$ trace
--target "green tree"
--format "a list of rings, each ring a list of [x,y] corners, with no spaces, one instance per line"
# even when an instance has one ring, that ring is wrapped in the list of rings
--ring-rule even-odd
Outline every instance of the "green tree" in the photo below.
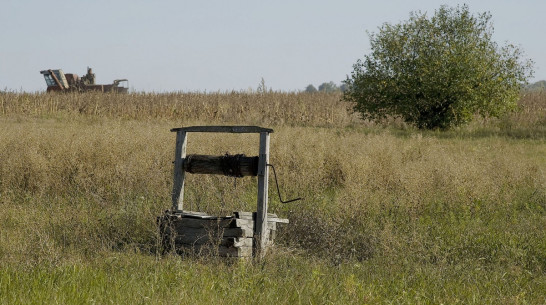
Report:
[[[306,87],[305,92],[310,93],[314,93],[318,91],[312,84],[310,84]]]
[[[325,82],[320,85],[318,89],[321,92],[334,92],[339,91],[339,89],[337,85],[333,82],[332,81],[328,82]]]
[[[542,81],[538,81],[532,84],[530,84],[525,88],[529,91],[534,91],[536,92],[541,91],[545,91],[546,89],[546,80],[540,80]]]
[[[496,117],[515,108],[522,87],[533,74],[532,61],[523,58],[523,52],[516,46],[509,44],[500,48],[492,39],[493,30],[490,13],[482,13],[475,16],[469,12],[468,6],[464,5],[453,8],[442,5],[430,19],[425,13],[411,13],[409,20],[393,25],[386,23],[379,28],[378,34],[370,33],[371,53],[355,63],[353,72],[344,82],[347,86],[343,99],[354,104],[354,110],[360,112],[363,118],[378,121],[390,116],[400,117],[419,128],[434,129],[445,129],[465,123],[471,120],[475,114]]]

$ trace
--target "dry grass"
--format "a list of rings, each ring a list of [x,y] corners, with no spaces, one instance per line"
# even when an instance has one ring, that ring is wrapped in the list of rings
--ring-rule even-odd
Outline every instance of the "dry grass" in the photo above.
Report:
[[[226,124],[308,126],[322,126],[341,127],[353,124],[358,121],[356,116],[348,114],[346,104],[340,101],[340,94],[311,94],[274,92],[263,94],[236,92],[229,93],[182,93],[160,94],[105,94],[89,93],[76,95],[72,94],[34,94],[4,93],[0,94],[0,115],[19,115],[39,117],[62,116],[78,116],[138,120],[168,120],[178,122],[212,122]]]
[[[1,93],[0,114],[0,264],[0,292],[11,291],[6,279],[29,278],[20,286],[52,292],[49,286],[28,283],[52,273],[69,281],[88,283],[95,289],[81,299],[98,298],[107,281],[101,279],[105,272],[158,298],[170,299],[165,287],[174,283],[153,280],[158,277],[172,277],[174,265],[198,270],[174,273],[199,288],[206,285],[191,279],[202,277],[219,286],[233,284],[236,289],[250,289],[240,295],[262,294],[271,304],[277,295],[298,303],[326,300],[359,303],[364,297],[371,302],[391,300],[456,303],[456,299],[484,303],[541,303],[544,299],[539,292],[546,287],[546,231],[546,144],[544,134],[544,95],[528,95],[522,101],[522,111],[504,119],[483,121],[449,133],[421,132],[410,128],[398,129],[360,122],[346,112],[337,95],[272,94],[252,95],[239,93],[217,94],[115,95],[58,95]],[[158,241],[154,218],[170,206],[174,137],[169,128],[191,125],[254,124],[275,128],[271,141],[271,162],[277,168],[284,197],[304,196],[304,202],[281,205],[270,183],[271,210],[292,221],[279,233],[280,245],[276,258],[263,266],[225,266],[221,263],[181,261],[169,256],[159,259],[156,249]],[[255,178],[238,179],[189,174],[186,189],[186,207],[219,214],[255,208]],[[257,135],[231,135],[189,134],[188,153],[222,154],[226,152],[257,155]],[[135,268],[133,258],[146,269],[136,272],[143,282],[158,285],[157,290],[143,287],[122,270]],[[118,296],[125,288],[113,285],[110,291],[110,300],[135,300],[132,294]],[[185,296],[193,301],[217,300],[213,289],[201,299],[194,293]],[[260,285],[246,281],[245,276],[273,285],[276,290],[265,292]],[[67,266],[78,266],[85,276],[70,272]],[[295,280],[283,281],[287,276],[292,267]],[[267,268],[272,276],[262,276],[260,268]],[[307,292],[293,290],[299,284],[305,285]],[[121,255],[125,260],[101,262]],[[479,291],[464,290],[469,284],[478,287]],[[504,128],[504,120],[518,127]],[[72,291],[57,292],[66,297]],[[328,273],[337,281],[328,281]],[[0,299],[0,303],[15,299]]]
[[[281,207],[272,191],[272,208],[293,218],[293,225],[289,226],[286,241],[328,255],[332,252],[347,255],[347,240],[339,240],[340,233],[351,241],[362,238],[356,256],[366,258],[372,250],[365,240],[380,239],[390,243],[389,239],[369,233],[376,224],[373,215],[381,215],[387,207],[417,218],[437,203],[445,209],[471,213],[474,205],[486,202],[489,209],[504,209],[523,204],[520,192],[534,196],[536,201],[544,197],[546,147],[538,142],[523,142],[494,138],[474,140],[462,139],[441,139],[428,135],[416,134],[408,139],[388,132],[366,134],[358,129],[343,130],[318,128],[278,127],[272,138],[271,163],[278,166],[285,197],[304,196],[305,202]],[[20,196],[30,196],[29,209],[36,203],[43,210],[42,199],[50,204],[59,198],[84,198],[90,208],[107,211],[129,208],[130,202],[142,197],[159,202],[146,202],[147,209],[159,214],[161,209],[170,208],[169,197],[171,188],[172,154],[174,135],[168,131],[172,125],[168,123],[152,125],[148,123],[111,121],[94,124],[31,121],[27,122],[3,122],[0,140],[4,144],[0,150],[0,190],[5,198],[17,201]],[[189,175],[186,200],[188,208],[227,214],[235,209],[254,209],[255,181],[251,178],[236,180],[224,177]],[[226,152],[257,155],[257,136],[234,136],[190,134],[188,153],[222,154]],[[350,227],[365,226],[356,230],[356,235],[351,237]],[[60,213],[55,207],[51,213]]]
[[[270,92],[262,94],[241,92],[211,93],[168,93],[164,94],[142,93],[122,95],[118,94],[103,94],[91,92],[84,94],[59,94],[0,92],[0,116],[47,118],[67,120],[81,118],[136,120],[159,121],[169,121],[181,125],[197,124],[203,122],[218,124],[237,124],[271,126],[290,126],[342,128],[360,126],[385,128],[392,126],[402,130],[412,129],[398,119],[390,118],[378,124],[359,120],[358,115],[351,112],[352,107],[341,100],[341,93],[323,94]],[[546,134],[546,92],[524,92],[520,101],[518,110],[498,119],[488,118],[484,119],[478,118],[472,123],[457,130],[457,134],[489,135],[493,134],[532,138],[544,138]]]

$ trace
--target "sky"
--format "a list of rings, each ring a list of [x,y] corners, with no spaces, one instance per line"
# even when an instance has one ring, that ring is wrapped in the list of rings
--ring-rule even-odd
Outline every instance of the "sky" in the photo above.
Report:
[[[368,32],[376,32],[383,23],[395,24],[407,20],[411,11],[427,12],[430,16],[443,4],[451,6],[467,4],[472,13],[491,12],[494,31],[493,39],[501,45],[508,42],[523,48],[527,57],[535,62],[535,75],[531,81],[546,79],[546,40],[543,32],[546,27],[546,0],[522,0],[414,1],[391,0],[373,1],[326,0],[302,1],[218,0],[184,1],[102,0],[90,1],[0,0],[0,90],[34,92],[45,91],[46,85],[40,70],[61,68],[66,73],[86,74],[86,67],[92,67],[98,84],[109,84],[115,79],[127,78],[132,92],[163,92],[180,91],[203,92],[256,90],[263,79],[267,88],[277,91],[300,91],[312,83],[316,88],[322,83],[332,81],[338,85],[351,73],[353,64],[370,52]]]

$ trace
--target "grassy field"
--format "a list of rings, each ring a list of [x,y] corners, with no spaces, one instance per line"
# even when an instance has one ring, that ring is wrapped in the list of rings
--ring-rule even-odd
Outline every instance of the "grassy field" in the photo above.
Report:
[[[109,95],[91,94],[76,95],[0,93],[0,304],[279,304],[546,304],[546,93],[523,94],[519,111],[500,119],[480,119],[469,125],[449,132],[419,131],[393,119],[380,123],[365,122],[349,112],[338,94],[273,93],[188,93]],[[170,206],[175,135],[168,129],[181,126],[247,124],[273,128],[270,162],[277,168],[284,198],[304,197],[303,201],[282,205],[273,186],[270,190],[270,210],[291,221],[279,229],[277,246],[262,262],[228,261],[212,257],[180,257],[171,253],[161,255],[155,218]],[[255,209],[256,180],[203,175],[187,176],[185,208],[219,214]],[[189,134],[188,152],[218,155],[228,152],[257,155],[259,137],[252,135]]]

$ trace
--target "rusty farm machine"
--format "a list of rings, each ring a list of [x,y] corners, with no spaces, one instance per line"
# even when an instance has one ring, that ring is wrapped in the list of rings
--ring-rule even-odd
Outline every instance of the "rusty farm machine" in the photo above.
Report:
[[[87,67],[87,72],[84,76],[80,77],[76,74],[70,73],[65,73],[60,69],[51,69],[39,71],[44,76],[47,86],[47,92],[57,91],[58,92],[89,92],[87,91],[128,93],[128,79],[120,79],[114,80],[112,84],[95,84],[95,75],[91,68]]]

